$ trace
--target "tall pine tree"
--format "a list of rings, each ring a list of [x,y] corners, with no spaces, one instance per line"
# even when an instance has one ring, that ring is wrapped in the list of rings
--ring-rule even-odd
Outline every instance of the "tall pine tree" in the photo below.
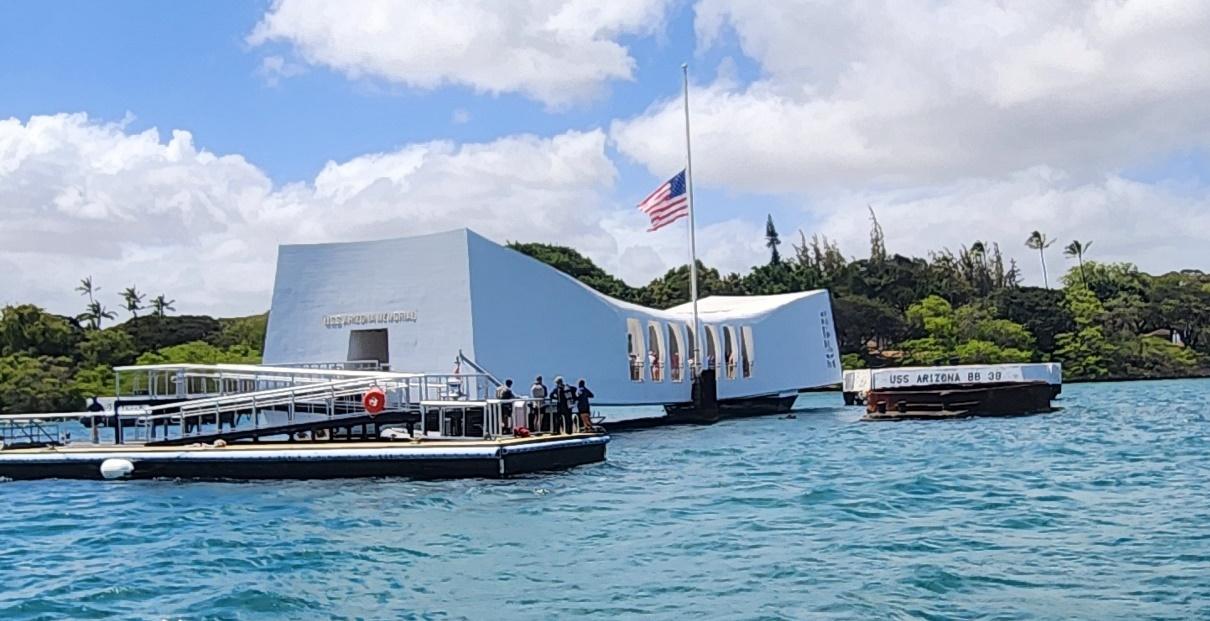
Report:
[[[781,259],[778,247],[781,242],[770,213],[767,218],[766,233],[766,245],[771,251],[771,265],[776,265],[781,263]]]

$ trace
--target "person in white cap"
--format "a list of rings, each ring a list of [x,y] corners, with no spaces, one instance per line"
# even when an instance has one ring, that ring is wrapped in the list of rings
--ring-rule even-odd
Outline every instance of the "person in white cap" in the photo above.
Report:
[[[544,385],[542,376],[539,375],[535,378],[534,383],[531,387],[531,398],[535,400],[530,403],[528,420],[529,430],[536,433],[542,429],[545,425],[544,417],[545,409],[545,402],[548,396],[549,392],[546,386]]]

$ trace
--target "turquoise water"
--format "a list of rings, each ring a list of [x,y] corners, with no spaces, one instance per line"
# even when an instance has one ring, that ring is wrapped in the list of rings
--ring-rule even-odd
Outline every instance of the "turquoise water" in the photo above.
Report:
[[[562,473],[501,481],[414,482],[399,480],[240,483],[51,481],[0,483],[0,619],[168,618],[173,619],[567,619],[806,619],[1210,619],[1210,417],[1203,406],[1210,380],[1067,386],[1058,413],[1030,418],[860,424],[858,409],[837,407],[839,394],[805,395],[796,420],[765,418],[616,434],[607,463]]]

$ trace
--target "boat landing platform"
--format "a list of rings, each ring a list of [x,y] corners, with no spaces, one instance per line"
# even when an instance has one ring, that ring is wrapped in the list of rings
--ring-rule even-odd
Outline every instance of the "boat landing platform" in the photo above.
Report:
[[[17,480],[44,479],[142,479],[165,478],[221,480],[278,479],[321,479],[367,477],[403,477],[421,479],[477,478],[500,478],[527,473],[563,469],[604,461],[609,435],[602,433],[579,433],[568,435],[448,440],[414,439],[374,442],[279,442],[198,444],[183,446],[101,445],[75,445],[0,449],[0,477]]]

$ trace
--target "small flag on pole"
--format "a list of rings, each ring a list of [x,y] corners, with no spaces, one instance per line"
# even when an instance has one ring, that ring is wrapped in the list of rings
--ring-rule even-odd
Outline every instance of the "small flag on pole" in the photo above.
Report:
[[[638,205],[638,209],[647,215],[651,221],[651,227],[647,230],[655,231],[683,217],[687,216],[689,212],[685,170],[682,170],[658,188]]]

